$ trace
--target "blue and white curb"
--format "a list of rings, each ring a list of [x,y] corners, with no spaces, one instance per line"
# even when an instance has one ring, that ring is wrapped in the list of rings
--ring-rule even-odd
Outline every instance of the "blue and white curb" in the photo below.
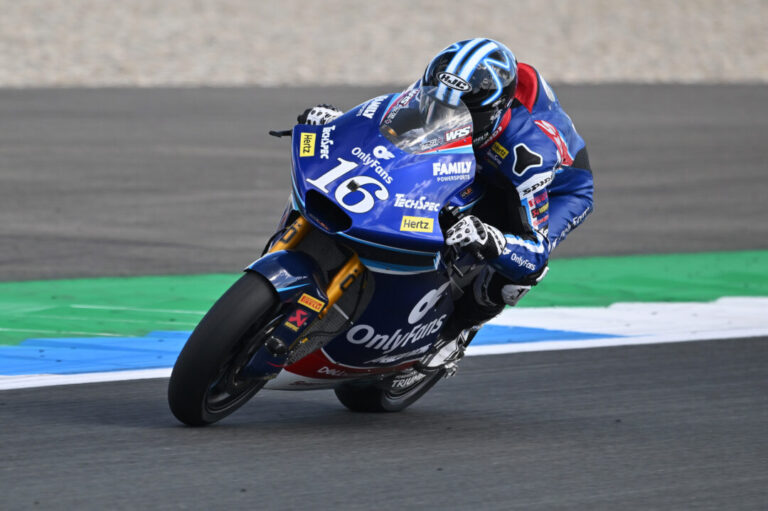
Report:
[[[723,298],[709,303],[620,303],[605,307],[564,307],[507,309],[480,331],[466,352],[468,356],[571,349],[758,337],[768,337],[768,298]],[[0,390],[55,385],[167,377],[190,332],[169,332],[159,331],[140,337],[94,337],[86,338],[28,339],[18,346],[0,348]]]

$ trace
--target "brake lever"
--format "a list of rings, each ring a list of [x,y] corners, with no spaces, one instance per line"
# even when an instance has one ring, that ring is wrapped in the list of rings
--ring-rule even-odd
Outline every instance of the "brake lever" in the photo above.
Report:
[[[280,131],[270,130],[269,135],[279,138],[281,138],[285,136],[291,137],[292,135],[292,130],[284,130]]]

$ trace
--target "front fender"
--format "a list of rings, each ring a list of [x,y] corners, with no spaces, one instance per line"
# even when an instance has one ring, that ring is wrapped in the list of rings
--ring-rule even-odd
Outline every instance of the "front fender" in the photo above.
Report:
[[[290,250],[280,250],[265,255],[255,261],[244,270],[262,274],[274,287],[282,302],[290,302],[302,294],[306,293],[327,302],[326,288],[328,284],[317,262],[310,256],[302,252]]]

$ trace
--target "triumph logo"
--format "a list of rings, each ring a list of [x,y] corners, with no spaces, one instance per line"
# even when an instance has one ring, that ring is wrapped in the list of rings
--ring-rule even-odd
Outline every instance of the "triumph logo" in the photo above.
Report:
[[[463,92],[471,91],[472,87],[467,81],[460,77],[451,73],[445,72],[440,72],[437,77],[438,80],[449,88]]]

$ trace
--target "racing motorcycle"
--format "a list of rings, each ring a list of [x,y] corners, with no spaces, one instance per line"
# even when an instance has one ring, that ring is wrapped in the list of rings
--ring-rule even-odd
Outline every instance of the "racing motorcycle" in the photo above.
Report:
[[[292,189],[287,208],[265,251],[215,304],[196,327],[178,357],[169,382],[168,397],[171,410],[180,421],[194,427],[214,423],[238,409],[262,388],[291,390],[332,389],[342,404],[355,412],[398,412],[415,402],[442,378],[453,374],[474,332],[466,331],[450,340],[442,335],[461,291],[483,268],[479,255],[445,245],[443,233],[482,197],[483,189],[474,181],[475,161],[472,145],[472,118],[464,103],[452,107],[435,99],[435,87],[419,87],[369,100],[327,124],[318,126],[298,124],[292,131],[271,133],[292,136]]]

